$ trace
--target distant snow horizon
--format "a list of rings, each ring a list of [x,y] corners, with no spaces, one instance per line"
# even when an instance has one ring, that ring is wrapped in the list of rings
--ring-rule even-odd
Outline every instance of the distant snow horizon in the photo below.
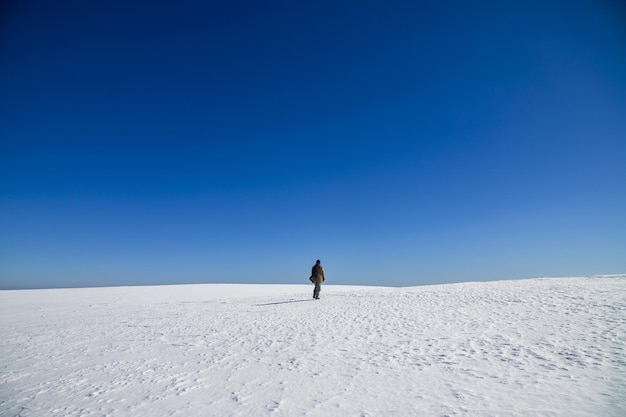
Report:
[[[189,286],[194,285],[266,285],[275,286],[282,285],[287,286],[296,285],[301,285],[310,286],[305,282],[295,282],[291,283],[281,282],[256,282],[234,281],[230,282],[222,281],[216,281],[214,282],[185,282],[133,284],[95,285],[74,286],[70,285],[48,286],[21,286],[17,284],[9,286],[0,286],[0,291],[40,290],[71,289],[112,288],[139,287]],[[411,285],[387,285],[348,283],[348,284],[340,282],[335,284],[327,281],[324,285],[356,287],[405,288],[468,283],[511,281],[520,281],[538,279],[557,279],[580,278],[626,278],[626,273],[616,273],[614,274],[588,274],[574,275],[552,276],[540,276],[521,278],[505,278],[478,280],[474,279],[444,282],[430,282]]]

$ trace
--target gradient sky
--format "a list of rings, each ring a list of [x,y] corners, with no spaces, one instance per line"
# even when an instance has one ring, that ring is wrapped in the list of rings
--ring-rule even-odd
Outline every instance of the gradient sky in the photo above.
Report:
[[[0,288],[165,284],[210,282],[307,283],[311,265],[319,258],[326,267],[329,284],[406,285],[464,281],[626,273],[626,8],[621,1],[332,1],[227,1],[148,1],[13,1],[0,10]]]

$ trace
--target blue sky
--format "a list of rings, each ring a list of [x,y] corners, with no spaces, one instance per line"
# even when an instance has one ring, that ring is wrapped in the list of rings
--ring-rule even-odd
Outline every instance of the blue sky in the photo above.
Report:
[[[0,28],[0,288],[165,284],[208,282],[305,283],[315,258],[323,260],[330,284],[413,285],[450,282],[626,272],[626,8],[617,1],[431,2],[358,1],[272,2],[203,1],[193,2],[66,2],[26,1],[3,5]]]

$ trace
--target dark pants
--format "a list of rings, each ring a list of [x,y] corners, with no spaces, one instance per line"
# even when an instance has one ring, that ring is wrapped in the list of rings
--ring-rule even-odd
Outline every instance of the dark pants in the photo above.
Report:
[[[319,299],[319,294],[321,290],[321,283],[314,283],[315,285],[313,294],[313,298],[318,299]]]

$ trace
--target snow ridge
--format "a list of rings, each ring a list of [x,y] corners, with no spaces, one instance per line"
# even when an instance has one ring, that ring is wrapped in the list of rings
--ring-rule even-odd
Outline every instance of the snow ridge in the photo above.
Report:
[[[301,285],[204,285],[56,290],[0,291],[0,415],[5,416],[424,416],[625,416],[626,412],[626,276],[599,277],[470,283],[406,288],[323,286],[321,300],[311,300],[312,287]]]

